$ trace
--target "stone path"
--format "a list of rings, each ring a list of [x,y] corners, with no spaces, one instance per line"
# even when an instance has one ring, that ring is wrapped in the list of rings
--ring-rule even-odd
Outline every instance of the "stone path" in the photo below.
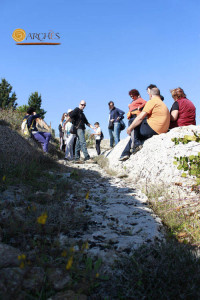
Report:
[[[88,227],[85,231],[84,235],[77,236],[75,240],[88,241],[89,245],[88,254],[100,257],[108,263],[110,263],[121,254],[129,254],[132,250],[137,248],[144,243],[149,243],[163,238],[162,229],[162,225],[160,219],[153,214],[152,210],[147,207],[147,198],[140,190],[136,190],[132,184],[123,179],[109,176],[101,167],[96,164],[86,163],[81,165],[73,164],[73,168],[81,169],[84,174],[81,184],[77,182],[77,190],[87,195],[85,200],[80,205],[84,205],[84,212],[89,218]],[[60,241],[64,243],[66,237],[62,236]],[[94,176],[96,171],[100,176]],[[73,195],[71,195],[71,200],[73,203]],[[72,165],[70,162],[66,164]]]

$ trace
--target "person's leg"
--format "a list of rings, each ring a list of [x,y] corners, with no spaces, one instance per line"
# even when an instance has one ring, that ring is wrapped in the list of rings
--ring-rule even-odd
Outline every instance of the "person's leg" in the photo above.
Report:
[[[76,142],[77,138],[75,134],[74,136],[76,137],[74,137],[73,146],[73,155],[75,158],[75,150]],[[80,157],[80,154],[79,155]]]
[[[38,142],[42,144],[43,150],[44,152],[48,152],[48,144],[51,137],[51,134],[48,132],[38,132],[34,134],[33,135],[33,136]]]
[[[120,123],[119,122],[115,122],[114,125],[114,133],[115,147],[117,144],[120,140]]]
[[[130,156],[131,141],[131,138],[130,138],[127,143],[119,159],[121,161],[127,160]]]
[[[133,149],[134,145],[134,130],[132,130],[131,135],[131,142],[130,149]],[[133,117],[128,121],[128,126],[130,126],[136,117],[136,115],[131,116]]]
[[[113,130],[111,129],[109,129],[110,143],[110,147],[113,147],[114,143],[114,141]]]
[[[73,160],[73,147],[75,136],[74,134],[70,134],[69,139],[70,137],[68,146],[69,150],[69,153],[68,158],[71,160]]]
[[[140,125],[134,128],[134,148],[138,146],[142,145],[143,141],[143,140],[140,134],[140,129],[141,123]]]
[[[157,134],[149,125],[146,118],[145,118],[141,124],[140,129],[140,135],[142,136],[143,140],[145,140],[152,137],[153,135],[157,135]]]
[[[80,141],[77,133],[75,148],[75,160],[79,160],[80,158]]]
[[[100,144],[101,140],[96,140],[96,146],[97,154],[100,155]]]
[[[66,140],[66,147],[65,158],[69,159],[70,160],[74,159],[73,158],[73,149],[74,135],[72,134],[70,134],[68,138]]]
[[[85,159],[85,160],[90,159],[90,157],[88,153],[86,144],[85,135],[85,130],[79,129],[77,131],[77,135],[79,140],[80,146],[80,148],[84,155]]]
[[[51,138],[51,133],[47,132],[43,132],[43,134],[46,139],[46,141],[44,145],[45,152],[48,152],[48,148],[49,142]]]
[[[141,149],[143,142],[147,139],[153,136],[158,134],[149,126],[147,122],[147,118],[145,118],[140,125],[135,128],[134,131],[134,153]]]

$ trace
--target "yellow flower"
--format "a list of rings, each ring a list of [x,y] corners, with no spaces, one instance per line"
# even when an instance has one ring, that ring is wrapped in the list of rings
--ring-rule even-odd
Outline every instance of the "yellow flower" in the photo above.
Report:
[[[40,215],[37,219],[37,222],[42,225],[44,225],[46,223],[47,219],[47,213],[45,212],[46,213],[42,213],[41,216]]]
[[[67,253],[65,249],[61,254],[62,257],[66,257],[67,255]]]
[[[22,255],[18,255],[18,259],[20,262],[19,268],[20,267],[22,269],[23,269],[25,265],[26,255],[24,254],[20,254]]]
[[[82,245],[81,250],[84,251],[85,249],[89,249],[89,245],[88,242],[86,242]]]
[[[88,199],[89,197],[89,190],[86,194],[85,199]]]
[[[68,271],[71,267],[73,263],[73,256],[71,256],[68,261],[66,267],[66,268]]]
[[[20,268],[23,269],[25,265],[23,261],[20,263]]]
[[[100,277],[99,276],[99,273],[96,273],[96,278]]]
[[[25,260],[26,259],[26,255],[24,254],[20,254],[22,255],[18,255],[18,260]]]
[[[6,176],[4,175],[2,179],[4,182],[6,180]]]
[[[24,254],[22,254],[21,257],[22,260],[25,260],[26,259],[26,255]]]

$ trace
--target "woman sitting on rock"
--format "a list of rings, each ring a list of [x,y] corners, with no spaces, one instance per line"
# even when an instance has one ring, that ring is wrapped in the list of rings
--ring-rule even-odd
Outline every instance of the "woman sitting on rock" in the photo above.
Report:
[[[194,105],[191,101],[187,99],[185,94],[182,88],[179,87],[170,91],[175,102],[174,103],[170,111],[170,129],[173,128],[182,126],[195,125],[196,125],[196,109]]]

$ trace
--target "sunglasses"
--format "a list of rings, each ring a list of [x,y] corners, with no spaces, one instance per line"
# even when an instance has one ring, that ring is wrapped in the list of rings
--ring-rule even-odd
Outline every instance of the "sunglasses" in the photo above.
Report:
[[[86,104],[81,104],[81,106],[86,106]]]

